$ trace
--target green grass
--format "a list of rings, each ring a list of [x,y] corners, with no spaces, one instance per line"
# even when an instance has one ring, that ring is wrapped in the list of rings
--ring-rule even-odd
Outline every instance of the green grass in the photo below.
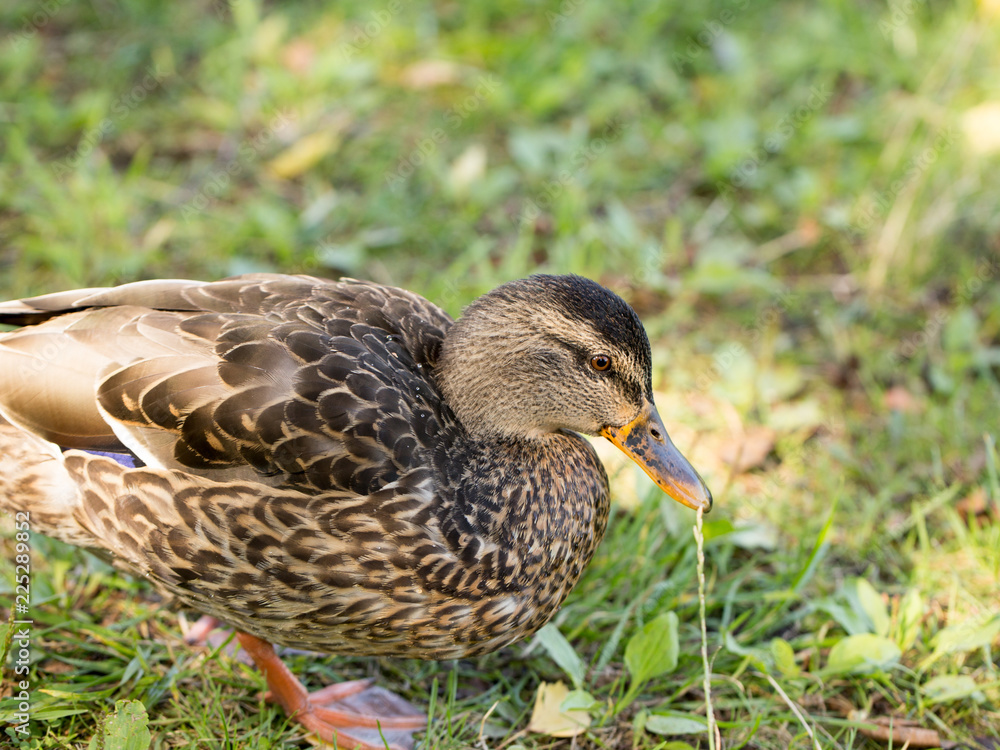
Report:
[[[1000,744],[1000,493],[997,418],[1000,399],[1000,159],[976,113],[999,99],[1000,21],[988,3],[817,3],[534,2],[508,9],[500,3],[261,3],[249,0],[18,2],[0,8],[0,294],[4,298],[160,276],[212,278],[259,269],[357,276],[413,288],[457,314],[472,298],[506,280],[538,271],[577,272],[599,279],[635,304],[653,340],[656,385],[665,422],[714,489],[717,509],[706,520],[706,612],[713,709],[725,748],[875,748],[889,745],[865,735],[866,719],[909,721],[947,741]],[[86,747],[119,699],[141,700],[149,714],[153,748],[275,748],[305,744],[279,710],[259,702],[260,675],[226,656],[183,646],[176,613],[155,592],[82,552],[34,535],[32,545],[32,748]],[[658,736],[662,713],[704,717],[693,517],[627,468],[614,476],[615,508],[607,539],[555,623],[583,664],[581,688],[595,698],[594,726],[574,747],[710,747],[706,734]],[[311,685],[368,675],[434,713],[426,748],[492,747],[570,747],[572,743],[525,731],[540,682],[570,681],[542,643],[456,663],[293,656],[290,664]],[[626,646],[644,626],[668,611],[679,615],[677,668],[650,679],[627,706]],[[5,608],[13,595],[15,540],[12,525],[2,520],[0,582]],[[875,644],[898,656],[866,670],[846,672],[853,654]]]

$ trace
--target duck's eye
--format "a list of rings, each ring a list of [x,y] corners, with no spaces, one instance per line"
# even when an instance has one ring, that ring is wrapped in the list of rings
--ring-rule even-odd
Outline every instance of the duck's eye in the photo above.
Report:
[[[597,355],[591,358],[590,363],[595,370],[602,371],[607,371],[611,366],[611,357],[607,355],[601,354],[602,355]]]

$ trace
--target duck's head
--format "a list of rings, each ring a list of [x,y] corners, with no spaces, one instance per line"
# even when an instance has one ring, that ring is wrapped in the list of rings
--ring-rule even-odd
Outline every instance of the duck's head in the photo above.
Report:
[[[539,275],[505,284],[473,302],[447,333],[435,373],[445,398],[466,430],[477,439],[497,438],[534,439],[565,429],[608,438],[640,466],[667,494],[688,507],[711,509],[712,495],[696,471],[672,443],[653,402],[650,343],[638,316],[624,300],[598,284],[582,277]]]

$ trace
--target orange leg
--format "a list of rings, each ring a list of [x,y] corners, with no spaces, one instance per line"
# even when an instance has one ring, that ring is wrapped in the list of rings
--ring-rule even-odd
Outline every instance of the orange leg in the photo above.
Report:
[[[319,704],[334,702],[359,694],[370,687],[370,681],[361,680],[328,687],[310,694],[275,653],[271,644],[247,633],[237,632],[237,637],[242,647],[252,658],[266,679],[269,689],[266,697],[280,704],[291,718],[326,742],[336,742],[339,750],[384,750],[385,746],[378,739],[377,733],[368,741],[344,730],[370,728],[366,734],[371,735],[371,729],[394,730],[416,730],[426,725],[426,717],[418,715],[379,716],[369,710],[355,711],[345,708],[329,708]],[[393,732],[403,743],[389,746],[395,748],[413,747],[409,732]]]

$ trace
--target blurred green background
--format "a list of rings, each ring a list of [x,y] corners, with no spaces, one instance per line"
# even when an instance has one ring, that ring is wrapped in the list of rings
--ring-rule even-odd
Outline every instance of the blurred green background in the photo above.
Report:
[[[452,313],[499,283],[535,272],[577,272],[605,283],[635,305],[653,341],[658,402],[667,427],[714,487],[717,507],[707,524],[709,644],[725,747],[884,747],[870,721],[912,721],[942,742],[967,739],[999,746],[1000,523],[996,441],[1000,390],[1000,3],[982,2],[635,2],[261,2],[257,0],[15,0],[0,7],[0,295],[7,298],[156,277],[215,278],[258,270],[367,278],[419,291]],[[52,722],[36,729],[38,748],[88,741],[108,698],[137,698],[158,718],[157,747],[217,746],[231,729],[238,748],[297,736],[273,710],[263,730],[248,675],[226,681],[233,668],[212,662],[222,713],[179,702],[177,687],[200,678],[180,649],[154,658],[138,620],[175,628],[173,617],[96,590],[112,579],[96,562],[53,544],[77,566],[74,575],[37,563],[52,640],[36,659],[35,681],[79,692],[77,715],[59,713],[67,698],[38,696]],[[623,468],[613,479],[618,504],[610,538],[557,622],[588,668],[585,687],[601,702],[627,683],[621,655],[626,638],[667,609],[682,615],[679,673],[651,681],[638,704],[600,716],[576,746],[661,747],[669,740],[708,747],[705,733],[672,737],[651,715],[704,715],[689,516],[664,505],[641,476]],[[496,746],[525,727],[537,685],[561,674],[542,646],[463,665],[378,666],[389,685],[426,705],[431,687],[448,683],[448,720],[429,746],[468,747],[495,701],[487,735]],[[98,623],[131,644],[81,656]],[[87,659],[123,660],[119,670],[95,681]],[[70,599],[85,635],[61,636]],[[536,748],[552,739],[523,733],[513,742]],[[849,659],[884,646],[874,665]]]

